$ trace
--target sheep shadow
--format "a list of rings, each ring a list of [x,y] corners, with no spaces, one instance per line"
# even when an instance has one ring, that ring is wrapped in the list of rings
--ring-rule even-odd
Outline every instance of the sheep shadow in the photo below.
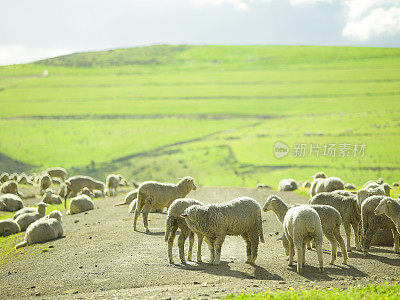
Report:
[[[222,261],[217,266],[206,263],[175,264],[173,267],[184,270],[196,271],[197,272],[211,274],[209,275],[236,277],[234,278],[246,279],[269,280],[282,281],[284,280],[280,275],[271,273],[264,268],[258,265],[253,265],[249,264],[248,266],[253,267],[253,275],[245,272],[236,270],[232,270],[228,262]]]
[[[163,236],[165,235],[165,231],[152,231],[155,230],[162,230],[162,228],[152,228],[151,231],[138,231],[140,230],[134,231],[141,234],[144,234],[152,236]]]
[[[362,255],[360,256],[364,259],[372,260],[376,260],[382,263],[393,266],[400,266],[399,257],[399,256],[396,258],[392,258],[371,254],[371,252],[368,252],[370,253],[366,256]],[[395,254],[397,254],[392,251],[391,253]]]

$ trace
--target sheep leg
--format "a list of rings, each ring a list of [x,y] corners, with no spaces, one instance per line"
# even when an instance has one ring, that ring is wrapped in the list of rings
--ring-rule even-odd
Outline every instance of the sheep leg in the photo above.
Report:
[[[294,247],[293,239],[289,236],[287,236],[287,238],[289,242],[289,258],[288,265],[291,266],[293,265]]]
[[[171,233],[168,239],[168,252],[169,262],[170,264],[174,264],[174,262],[172,252],[173,245],[177,229],[177,226],[174,226],[171,231]]]
[[[143,222],[145,229],[147,233],[151,231],[149,230],[148,225],[148,215],[151,210],[152,207],[151,204],[146,203],[143,208],[143,213],[142,211],[143,218]]]
[[[323,260],[322,243],[322,239],[316,238],[315,237],[316,243],[316,249],[318,258],[319,266],[319,271],[322,272],[323,272],[324,268],[323,267]]]
[[[208,239],[208,244],[210,252],[210,264],[212,264],[213,266],[215,259],[215,239]]]
[[[354,232],[354,234],[356,249],[357,251],[361,251],[361,247],[359,233],[359,224],[357,223],[353,223],[351,224]]]
[[[302,265],[304,268],[305,264],[305,255],[306,245],[304,242],[302,245],[302,256],[303,254],[302,261]]]
[[[202,262],[201,248],[202,246],[203,239],[203,235],[201,234],[197,234],[198,241],[197,256],[197,262]]]
[[[343,223],[345,229],[347,241],[347,251],[350,252],[352,251],[351,246],[350,237],[351,239],[351,226],[349,222],[344,222],[346,223]]]
[[[304,245],[303,241],[299,241],[297,240],[294,245],[297,253],[296,255],[297,257],[297,273],[300,273],[302,269],[303,263],[303,251]]]
[[[364,233],[363,244],[363,248],[364,256],[366,256],[368,255],[368,251],[370,247],[373,236],[376,232],[377,230],[370,228],[368,228]]]
[[[245,240],[246,244],[246,250],[247,258],[246,263],[250,263],[251,261],[251,244],[249,239],[247,235],[248,234],[242,234],[242,238]]]
[[[329,264],[333,265],[337,257],[337,242],[335,237],[333,233],[334,232],[325,232],[325,237],[327,238],[331,245],[331,259],[329,263]]]
[[[258,248],[259,240],[258,236],[257,236],[250,239],[251,245],[251,259],[250,264],[255,264],[256,258],[257,260],[258,252]]]
[[[394,251],[395,253],[399,253],[400,252],[399,241],[399,234],[397,230],[396,229],[392,229],[392,233],[394,238]]]
[[[137,231],[137,221],[139,216],[143,209],[143,204],[145,201],[145,195],[142,193],[138,192],[137,200],[136,203],[136,207],[134,215],[134,224],[133,222],[134,231]]]
[[[214,265],[218,265],[220,264],[221,250],[223,242],[224,242],[225,236],[224,236],[217,237],[214,244],[215,248],[215,254]]]
[[[347,258],[348,260],[347,252],[344,241],[340,233],[340,225],[333,230],[333,235],[334,233],[335,238],[339,244],[342,253],[343,259],[343,264],[347,264]]]
[[[311,250],[312,248],[311,241],[307,242],[307,250]]]
[[[192,232],[190,232],[189,237],[189,248],[188,257],[188,261],[192,261],[193,246],[194,242],[194,233]]]
[[[184,248],[184,244],[189,234],[187,232],[183,231],[182,230],[178,239],[179,255],[180,259],[182,263],[182,264],[186,264]]]

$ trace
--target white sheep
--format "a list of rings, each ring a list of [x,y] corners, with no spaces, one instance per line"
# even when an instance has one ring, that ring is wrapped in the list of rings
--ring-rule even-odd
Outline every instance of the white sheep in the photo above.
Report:
[[[342,222],[342,219],[339,212],[334,208],[330,206],[326,205],[310,205],[311,208],[315,209],[319,216],[321,220],[321,222],[323,233],[330,243],[332,248],[331,255],[331,259],[330,264],[334,264],[337,256],[337,244],[339,243],[342,252],[343,258],[343,264],[347,264],[348,257],[344,241],[340,233],[340,226]],[[279,221],[282,223],[287,212],[291,207],[295,207],[287,204],[277,195],[270,195],[267,199],[263,207],[264,212],[271,210],[275,213]],[[285,241],[283,236],[282,242],[286,252],[288,255],[288,245]],[[312,247],[307,247],[310,249]]]
[[[317,194],[309,200],[309,204],[315,204],[329,205],[333,207],[338,210],[342,218],[343,225],[346,233],[347,241],[347,251],[351,253],[351,245],[350,241],[351,233],[351,226],[354,231],[356,249],[361,250],[360,234],[359,227],[360,229],[361,215],[360,208],[357,201],[355,195],[349,196],[345,196],[335,193],[324,192]]]
[[[385,215],[376,215],[375,210],[381,201],[388,197],[376,195],[369,197],[363,201],[361,206],[362,226],[363,230],[362,239],[362,245],[364,256],[368,255],[368,252],[372,242],[373,236],[377,233],[379,229],[390,229],[392,232],[394,240],[394,252],[400,252],[399,241],[399,233],[398,233],[395,225],[391,219]]]
[[[18,179],[17,183],[18,181],[18,184],[27,184],[28,182],[28,180],[26,174],[23,173],[19,175]]]
[[[13,211],[17,211],[23,208],[23,203],[20,197],[16,195],[12,194],[5,194],[0,196],[0,211],[8,211],[12,212]]]
[[[130,185],[128,181],[125,179],[123,175],[119,174],[118,175],[119,185],[122,186],[128,186]]]
[[[261,207],[255,200],[249,197],[240,197],[224,203],[201,206],[197,205],[193,205],[187,208],[181,216],[185,218],[186,223],[192,232],[201,234],[207,238],[210,251],[210,263],[217,266],[220,262],[221,248],[225,239],[226,235],[241,235],[246,242],[247,246],[247,259],[245,263],[254,264],[257,257],[259,241],[264,242],[261,213]]]
[[[292,191],[297,189],[298,187],[298,186],[297,182],[293,179],[283,179],[279,182],[278,189],[280,191]]]
[[[49,217],[42,218],[30,224],[26,231],[25,238],[24,236],[24,241],[16,245],[15,248],[16,249],[29,245],[37,243],[41,243],[56,239],[63,236],[63,230],[61,218],[61,212],[53,211]]]
[[[148,223],[148,214],[154,206],[157,206],[158,208],[169,207],[174,200],[179,198],[183,198],[192,190],[196,190],[196,186],[192,177],[187,176],[181,179],[177,184],[167,183],[161,183],[154,181],[148,181],[141,183],[138,189],[137,206],[134,215],[134,221],[133,225],[135,232],[137,229],[137,221],[139,214],[143,211],[143,221],[146,232],[149,232]]]
[[[0,192],[4,194],[14,194],[20,196],[22,196],[20,192],[18,190],[18,186],[17,182],[13,180],[10,180],[5,182],[1,185]]]
[[[126,205],[132,203],[133,200],[137,198],[138,190],[139,189],[135,189],[126,194],[126,195],[123,202],[116,204],[113,206],[117,206]],[[132,211],[130,210],[129,210],[130,212]]]
[[[97,190],[101,191],[101,192],[104,197],[105,184],[102,182],[94,179],[88,176],[81,175],[77,175],[72,177],[71,177],[66,180],[65,183],[67,187],[66,198],[70,197],[74,197],[85,187],[89,188],[91,190],[89,191]]]
[[[375,215],[380,215],[384,214],[392,220],[392,221],[395,225],[398,233],[400,233],[400,200],[389,198],[391,197],[387,197],[383,199],[382,199],[378,205],[375,210]]]
[[[44,194],[41,200],[43,202],[49,204],[62,204],[62,197],[59,195],[54,193],[54,191],[48,188],[49,189],[46,189]]]
[[[37,212],[26,213],[18,216],[15,220],[18,224],[20,228],[21,231],[25,231],[29,225],[39,219],[40,219],[45,216],[46,212],[46,207],[50,206],[49,205],[40,201],[37,205]]]
[[[106,178],[106,187],[108,190],[108,195],[111,196],[117,195],[117,189],[119,185],[119,179],[118,175],[113,174],[109,174]]]
[[[168,214],[166,219],[165,242],[168,242],[168,253],[169,263],[172,264],[174,263],[172,252],[173,245],[177,229],[180,228],[180,235],[178,240],[179,254],[180,259],[183,265],[186,263],[185,257],[184,246],[186,240],[189,236],[189,245],[188,260],[191,261],[192,259],[192,255],[194,239],[194,234],[189,228],[184,218],[181,217],[185,210],[192,205],[198,205],[202,206],[206,205],[201,202],[194,199],[186,198],[181,199],[176,199],[171,205],[168,210]],[[203,235],[198,233],[198,241],[197,258],[197,262],[201,262],[201,248],[203,239]]]
[[[0,183],[2,183],[6,182],[10,180],[10,177],[8,173],[4,172],[0,175]]]
[[[313,177],[313,181],[310,189],[310,193],[311,197],[319,193],[324,192],[331,192],[335,190],[343,190],[344,188],[344,184],[342,180],[337,177],[329,177],[327,178],[324,172],[317,172]]]
[[[94,203],[89,196],[82,194],[71,199],[69,205],[69,210],[66,214],[75,214],[94,209]]]
[[[8,219],[4,220],[0,220],[0,236],[4,236],[3,237],[14,234],[15,234],[21,231],[20,230],[18,223],[17,223],[12,219]]]
[[[64,168],[60,167],[52,167],[54,168],[49,168],[45,170],[45,173],[49,174],[52,178],[56,177],[61,179],[64,182],[67,177],[67,172]]]
[[[89,188],[85,187],[77,194],[80,195],[86,195],[90,197],[92,200],[94,196],[94,193],[91,192]]]
[[[320,217],[314,209],[305,205],[300,205],[290,208],[287,212],[284,218],[283,223],[284,234],[289,242],[289,266],[293,266],[294,249],[297,253],[297,272],[300,273],[305,263],[305,245],[313,239],[315,241],[320,273],[323,271],[323,264],[322,249],[323,235]]]
[[[52,183],[50,175],[49,176],[46,172],[44,175],[43,173],[41,177],[40,178],[39,183],[40,191],[40,195],[42,195],[44,194],[46,189],[48,189],[51,185]]]

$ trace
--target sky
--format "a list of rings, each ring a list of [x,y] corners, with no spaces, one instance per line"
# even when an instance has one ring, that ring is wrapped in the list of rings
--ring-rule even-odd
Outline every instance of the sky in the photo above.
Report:
[[[77,52],[131,47],[158,44],[201,44],[268,45],[306,45],[400,47],[400,0],[34,0],[0,0],[0,65],[31,62],[37,60]]]

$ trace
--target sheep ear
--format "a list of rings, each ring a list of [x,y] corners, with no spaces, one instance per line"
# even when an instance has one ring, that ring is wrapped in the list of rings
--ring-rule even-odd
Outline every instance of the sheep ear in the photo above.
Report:
[[[185,218],[186,216],[187,218],[187,214],[183,213],[182,215],[181,213],[181,217]]]

